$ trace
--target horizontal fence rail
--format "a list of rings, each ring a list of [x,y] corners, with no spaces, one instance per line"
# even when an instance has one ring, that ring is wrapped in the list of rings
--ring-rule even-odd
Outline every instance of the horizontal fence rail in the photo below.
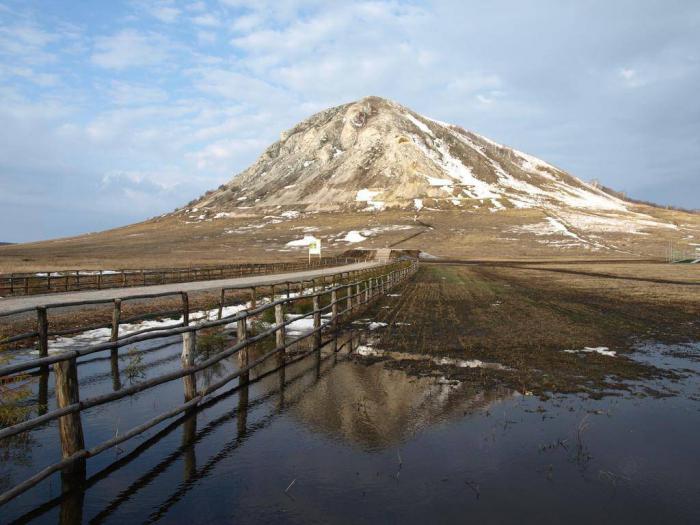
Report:
[[[104,270],[67,270],[48,272],[18,273],[0,274],[0,297],[18,296],[127,287],[143,286],[220,279],[276,273],[362,262],[368,260],[361,258],[344,258],[330,257],[326,258],[291,262],[256,264],[241,264],[198,267],[176,268]]]
[[[306,281],[277,283],[271,286],[271,294],[265,303],[258,304],[258,287],[221,289],[219,306],[216,318],[192,323],[187,292],[153,295],[157,296],[178,295],[181,302],[181,322],[153,330],[142,330],[120,336],[122,300],[92,301],[80,304],[112,303],[113,312],[110,341],[48,355],[51,333],[48,329],[48,306],[37,309],[37,331],[30,334],[16,334],[2,340],[0,344],[19,337],[38,337],[39,358],[0,367],[0,381],[8,381],[20,374],[33,370],[49,371],[49,365],[54,365],[56,409],[0,430],[0,439],[6,439],[57,419],[63,459],[38,472],[0,495],[0,506],[59,471],[68,476],[85,476],[85,460],[118,445],[179,414],[195,408],[215,392],[235,379],[248,383],[250,370],[274,356],[283,363],[289,347],[312,337],[313,348],[321,352],[323,332],[337,332],[341,318],[347,318],[414,274],[417,269],[417,261],[403,261],[372,268],[340,273]],[[119,348],[138,342],[174,336],[182,336],[181,368],[108,393],[81,399],[78,372],[78,357],[109,350],[116,356]],[[112,402],[176,379],[183,379],[184,403],[89,449],[85,447],[81,414],[85,410]],[[236,343],[195,365],[197,335],[201,330],[235,325]],[[240,367],[198,391],[194,375],[236,354],[239,356]],[[230,315],[223,315],[227,296],[243,290],[249,293],[250,305]],[[286,327],[304,318],[313,318],[313,328],[295,337],[288,337]],[[254,360],[249,359],[249,348],[257,343],[274,336],[274,347]],[[256,333],[249,331],[249,323],[267,312],[274,314],[274,321]],[[293,306],[310,299],[313,305],[310,312],[292,316],[285,315]],[[147,319],[146,314],[128,320]]]

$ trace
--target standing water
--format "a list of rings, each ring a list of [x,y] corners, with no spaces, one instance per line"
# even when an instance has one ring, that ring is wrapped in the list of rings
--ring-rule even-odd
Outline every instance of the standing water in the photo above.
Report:
[[[273,364],[262,365],[252,373],[250,386],[221,392],[204,407],[89,460],[87,484],[62,495],[59,476],[50,478],[0,509],[2,523],[22,522],[151,523],[291,523],[458,522],[637,523],[697,523],[700,519],[700,457],[695,451],[700,424],[700,345],[647,344],[638,348],[639,359],[680,372],[681,378],[637,386],[656,392],[673,390],[673,395],[641,395],[638,390],[597,400],[579,395],[557,395],[545,400],[501,387],[486,388],[445,378],[437,361],[431,374],[414,375],[391,357],[367,354],[369,332],[356,331],[342,334],[337,354],[328,346],[276,371]],[[89,397],[179,368],[180,341],[174,338],[165,344],[143,343],[121,354],[119,378],[111,372],[109,357],[93,357],[80,363],[81,396]],[[182,382],[175,381],[82,414],[88,448],[182,402]],[[55,423],[3,443],[2,487],[3,491],[60,457]],[[235,357],[197,378],[200,387],[239,366]],[[49,376],[47,398],[53,407],[53,385]],[[35,378],[32,394],[37,396],[42,378]]]

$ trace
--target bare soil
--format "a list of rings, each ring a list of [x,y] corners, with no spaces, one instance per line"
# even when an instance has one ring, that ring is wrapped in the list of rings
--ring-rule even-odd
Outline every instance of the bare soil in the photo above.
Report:
[[[683,280],[685,270],[673,265],[636,265],[632,268],[622,265],[611,265],[603,270],[615,276],[590,276],[589,272],[563,273],[551,271],[561,267],[544,265],[535,269],[512,266],[478,265],[423,265],[417,275],[397,292],[401,296],[385,298],[371,310],[377,321],[388,323],[387,327],[376,331],[378,349],[499,364],[506,368],[471,368],[448,365],[436,368],[434,360],[406,359],[396,361],[395,365],[418,374],[442,373],[451,378],[473,380],[489,385],[502,384],[520,391],[543,396],[560,392],[585,392],[594,397],[630,389],[634,381],[674,375],[633,360],[634,344],[643,340],[678,342],[700,340],[700,288],[690,284],[669,284],[629,279],[634,276],[645,276],[650,279]],[[605,347],[618,353],[612,357],[593,352],[567,352],[563,350],[581,350],[586,347]],[[594,270],[583,265],[580,270]]]

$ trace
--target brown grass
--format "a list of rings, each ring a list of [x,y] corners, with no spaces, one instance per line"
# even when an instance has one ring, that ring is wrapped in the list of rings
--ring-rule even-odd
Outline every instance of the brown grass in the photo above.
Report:
[[[456,377],[501,382],[524,393],[530,391],[543,395],[548,392],[586,392],[596,396],[608,391],[626,389],[630,380],[664,376],[668,373],[638,363],[628,358],[634,342],[640,338],[668,341],[700,340],[700,294],[696,286],[652,284],[638,281],[550,273],[516,267],[431,265],[422,267],[414,280],[403,286],[400,297],[386,299],[373,310],[378,319],[390,325],[380,332],[379,347],[393,351],[445,356],[499,363],[511,369],[506,371],[449,367],[448,374]],[[561,350],[605,346],[621,354],[613,358],[594,353],[584,354],[566,353]],[[417,373],[435,373],[429,362],[409,360],[400,363]],[[645,267],[642,273],[656,275],[653,267]],[[627,273],[629,269],[621,268],[620,273]]]
[[[639,208],[642,212],[675,222],[680,228],[657,230],[651,235],[606,234],[604,241],[620,249],[595,251],[578,248],[556,249],[541,242],[542,238],[532,234],[508,234],[510,227],[544,221],[545,215],[541,210],[507,210],[493,214],[482,208],[437,211],[421,210],[417,217],[414,210],[389,210],[381,213],[349,212],[306,214],[296,219],[270,224],[262,213],[234,218],[225,218],[188,224],[185,216],[169,216],[92,235],[0,247],[0,272],[39,271],[69,269],[99,269],[185,267],[191,265],[224,264],[240,262],[268,262],[298,260],[306,257],[305,248],[289,249],[285,243],[303,237],[305,227],[323,239],[324,255],[334,255],[358,247],[374,249],[391,246],[397,249],[420,250],[442,257],[501,260],[529,258],[570,259],[611,258],[664,258],[669,240],[688,245],[688,234],[700,239],[700,215],[653,208]],[[379,232],[360,244],[350,244],[332,238],[349,231],[399,225],[409,229]]]

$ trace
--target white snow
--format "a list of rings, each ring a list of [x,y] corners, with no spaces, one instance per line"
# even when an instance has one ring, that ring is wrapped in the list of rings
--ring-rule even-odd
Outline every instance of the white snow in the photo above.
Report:
[[[596,353],[610,357],[616,357],[616,351],[612,351],[607,348],[609,347],[584,347],[583,349],[575,350],[564,350],[564,352],[569,353]]]
[[[362,356],[381,356],[385,353],[381,350],[379,350],[367,345],[360,345],[355,349],[355,353],[356,353]]]
[[[434,136],[433,132],[432,132],[428,126],[416,118],[412,115],[408,113],[405,113],[406,118],[410,121],[419,129],[425,133],[431,136]]]
[[[475,177],[470,167],[466,166],[457,158],[451,155],[448,146],[438,139],[434,141],[435,146],[432,148],[427,147],[420,137],[411,135],[414,144],[444,173],[453,179],[446,184],[442,183],[438,185],[453,185],[456,181],[470,188],[464,190],[470,197],[478,199],[486,199],[498,197],[498,194],[493,191],[491,185]],[[427,177],[431,185],[433,185],[431,179],[443,181],[446,179],[436,179],[431,177]]]
[[[348,232],[342,240],[349,243],[356,243],[361,242],[366,240],[366,236],[365,238],[359,231],[353,230]]]
[[[422,199],[417,198],[415,199],[414,200],[414,205],[417,211],[420,211],[423,207],[423,203]]]
[[[295,240],[287,242],[285,246],[294,247],[303,247],[309,245],[317,240],[314,236],[310,235],[306,235],[301,239]]]
[[[368,206],[365,210],[375,210],[379,211],[385,208],[385,201],[377,201],[373,198],[378,195],[384,191],[382,189],[376,190],[371,190],[366,188],[358,191],[356,195],[356,202],[366,202]]]
[[[426,180],[427,179],[430,186],[442,187],[447,186],[452,187],[455,181],[450,179],[434,178],[435,177],[426,176]]]

